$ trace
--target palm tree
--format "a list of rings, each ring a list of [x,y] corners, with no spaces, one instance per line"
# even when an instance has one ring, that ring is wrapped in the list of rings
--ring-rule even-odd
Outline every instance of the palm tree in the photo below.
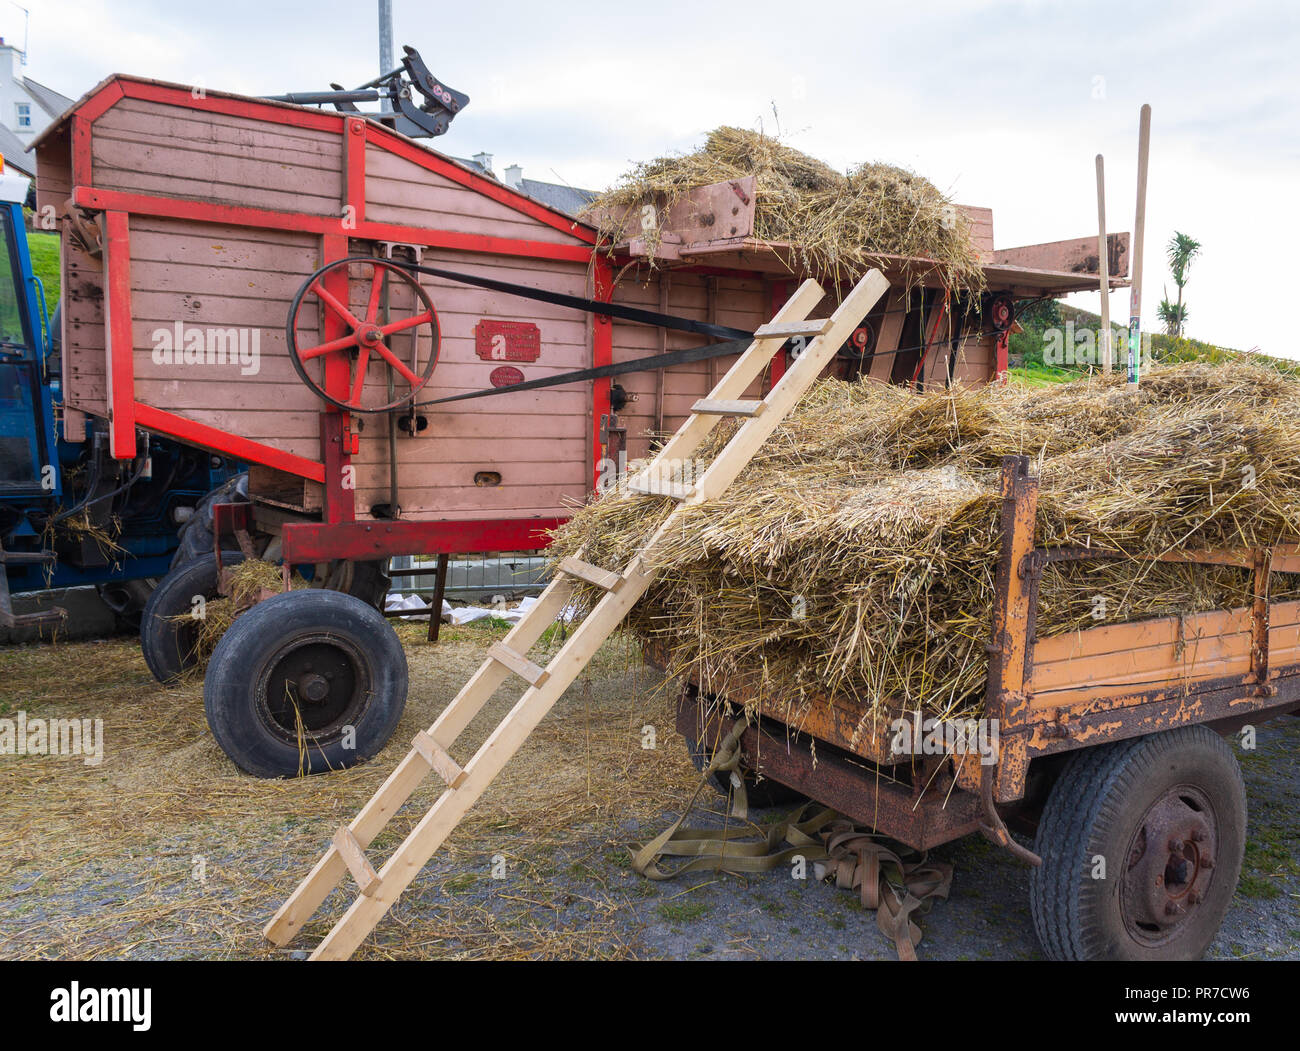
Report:
[[[1160,305],[1159,314],[1170,335],[1181,336],[1187,316],[1187,309],[1183,302],[1183,293],[1192,261],[1198,256],[1202,247],[1201,243],[1188,235],[1176,231],[1167,246],[1167,257],[1178,292],[1176,303],[1170,304],[1166,298]]]
[[[1161,300],[1157,312],[1160,320],[1164,326],[1166,334],[1173,336],[1180,336],[1188,315],[1188,309],[1186,305],[1181,303],[1171,303],[1166,297]]]

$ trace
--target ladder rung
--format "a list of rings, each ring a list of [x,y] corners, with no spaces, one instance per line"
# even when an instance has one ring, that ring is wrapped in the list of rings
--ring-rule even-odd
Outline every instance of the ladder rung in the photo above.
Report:
[[[546,671],[526,657],[501,643],[495,643],[488,649],[488,656],[509,668],[527,681],[534,687],[539,687],[550,677]]]
[[[658,478],[637,477],[628,482],[628,487],[631,491],[644,494],[666,496],[679,500],[685,500],[694,494],[694,487]]]
[[[738,416],[755,417],[761,414],[766,408],[766,402],[759,400],[727,400],[701,399],[692,405],[692,412],[702,414],[728,416]]]
[[[820,336],[825,333],[831,326],[833,319],[827,318],[792,322],[772,322],[759,326],[754,333],[755,338],[781,337],[788,338],[803,336],[808,337]]]
[[[350,829],[343,825],[334,833],[333,844],[347,866],[357,883],[361,893],[366,896],[372,896],[379,885],[379,876]]]
[[[455,789],[469,776],[427,732],[420,730],[413,739],[412,746],[425,760],[429,765],[443,780],[449,788]]]
[[[559,570],[569,575],[586,581],[607,591],[616,591],[624,582],[624,578],[620,574],[605,570],[582,561],[574,557],[570,556],[563,559],[558,566]]]

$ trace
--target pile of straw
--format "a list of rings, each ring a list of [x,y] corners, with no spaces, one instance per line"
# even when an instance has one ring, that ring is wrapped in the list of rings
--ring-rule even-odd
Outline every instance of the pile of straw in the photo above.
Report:
[[[1041,479],[1037,531],[1039,545],[1089,545],[1128,552],[1136,558],[1051,567],[1041,583],[1039,636],[1107,623],[1247,605],[1251,580],[1245,570],[1136,561],[1173,550],[1265,545],[1300,538],[1300,380],[1250,362],[1217,367],[1197,365],[1153,370],[1137,393],[1126,392],[1122,375],[1094,378],[1050,389],[1002,387],[917,394],[879,383],[826,380],[815,386],[720,500],[687,508],[651,556],[662,575],[630,615],[633,631],[663,647],[674,674],[693,673],[707,692],[726,693],[730,682],[746,681],[787,700],[828,689],[873,712],[904,704],[943,716],[972,715],[982,705],[999,537],[1000,458],[1013,452],[1031,455]],[[585,561],[620,568],[672,510],[668,499],[619,489],[578,511],[556,534],[555,558],[583,550]],[[729,435],[724,423],[703,452],[705,462]]]
[[[602,240],[610,246],[622,240],[626,222],[650,202],[665,210],[694,188],[752,175],[756,178],[755,238],[791,245],[794,268],[838,280],[851,279],[880,264],[883,254],[925,259],[937,264],[950,289],[981,289],[983,279],[968,220],[931,182],[912,172],[882,163],[861,164],[842,174],[822,162],[758,132],[723,126],[712,131],[701,148],[687,155],[664,157],[638,164],[593,203],[586,216],[597,223]],[[660,230],[645,231],[652,248],[660,238]]]
[[[202,618],[194,634],[194,655],[196,662],[190,673],[200,678],[215,648],[238,615],[256,602],[264,591],[279,592],[284,587],[281,566],[258,559],[248,559],[229,567],[230,595],[208,600],[204,606]],[[302,577],[295,575],[291,580],[291,587],[296,588],[309,586]],[[191,613],[183,613],[177,618],[188,622],[192,617]]]

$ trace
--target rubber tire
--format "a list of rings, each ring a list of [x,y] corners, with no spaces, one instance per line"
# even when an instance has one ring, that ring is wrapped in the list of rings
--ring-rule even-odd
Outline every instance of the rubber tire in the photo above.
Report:
[[[179,543],[171,564],[173,569],[210,554],[214,545],[213,522],[213,504],[226,502],[249,503],[248,489],[249,477],[247,471],[230,478],[219,487],[206,494],[196,506],[194,514],[178,530]],[[348,585],[344,591],[381,610],[391,585],[388,572],[389,560],[382,559],[354,563]]]
[[[347,586],[342,588],[330,588],[356,597],[382,612],[385,599],[391,587],[389,572],[389,560],[384,560],[358,561],[349,563],[351,571],[347,576]]]
[[[193,640],[185,629],[185,623],[174,618],[186,616],[191,610],[193,597],[199,594],[210,600],[218,597],[217,582],[218,574],[215,555],[210,553],[171,570],[155,588],[145,607],[140,626],[141,649],[146,664],[156,680],[165,685],[174,684],[182,678],[185,672],[196,664]],[[222,552],[223,563],[231,565],[244,561],[242,552]]]
[[[759,809],[790,806],[807,801],[807,797],[790,787],[766,777],[760,780],[750,771],[742,773],[749,807]],[[698,742],[688,737],[684,738],[691,760],[696,769],[703,773],[712,758],[712,751],[705,748]],[[729,773],[716,772],[711,776],[715,787],[722,795],[730,797],[732,791]]]
[[[96,586],[102,602],[113,612],[118,630],[124,633],[138,633],[141,629],[145,609],[159,580],[151,577],[104,583]]]
[[[244,771],[262,778],[295,777],[301,772],[318,773],[349,767],[376,755],[390,739],[403,713],[408,685],[408,668],[402,645],[385,617],[361,599],[329,590],[306,589],[273,596],[238,617],[216,646],[209,662],[204,684],[204,705],[209,727],[224,752]],[[289,637],[325,631],[348,642],[363,655],[372,687],[369,702],[355,725],[355,748],[345,748],[342,741],[311,747],[301,759],[296,745],[285,742],[263,724],[255,695],[262,666]]]
[[[1247,800],[1240,769],[1228,743],[1204,726],[1190,726],[1084,750],[1073,754],[1051,791],[1037,830],[1035,850],[1044,863],[1030,872],[1030,906],[1036,933],[1046,956],[1056,960],[1199,960],[1213,940],[1234,894],[1244,856]],[[1198,908],[1207,919],[1186,925],[1178,940],[1156,948],[1139,944],[1126,932],[1119,908],[1120,876],[1112,859],[1124,856],[1138,823],[1157,799],[1179,783],[1195,785],[1208,796],[1216,812],[1217,858],[1208,898]],[[1090,878],[1091,859],[1100,854],[1110,865],[1107,879]]]
[[[213,523],[213,504],[221,502],[248,502],[248,472],[243,472],[230,478],[224,483],[204,496],[196,506],[193,514],[178,530],[178,547],[173,556],[171,567],[174,569],[211,553],[214,546]]]

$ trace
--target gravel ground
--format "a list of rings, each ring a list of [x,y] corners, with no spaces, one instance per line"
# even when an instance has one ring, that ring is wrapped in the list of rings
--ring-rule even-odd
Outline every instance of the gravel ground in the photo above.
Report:
[[[300,782],[262,782],[239,774],[216,748],[203,723],[199,686],[164,691],[153,683],[129,640],[0,650],[0,715],[104,714],[109,745],[103,766],[92,770],[64,757],[0,757],[0,807],[17,829],[0,843],[0,958],[280,958],[315,943],[347,904],[338,890],[303,938],[288,950],[272,949],[259,936],[260,927],[314,860],[336,826],[351,817],[405,749],[404,742],[448,701],[498,633],[483,626],[454,631],[434,648],[419,642],[420,629],[403,630],[412,669],[411,700],[395,744],[364,768]],[[699,779],[672,727],[671,694],[619,639],[606,645],[586,681],[569,692],[446,847],[420,875],[358,955],[375,958],[893,959],[893,947],[849,892],[780,870],[752,877],[700,874],[654,883],[630,871],[627,844],[652,838],[672,820]],[[1241,754],[1251,805],[1247,857],[1237,896],[1210,957],[1300,959],[1300,718],[1260,726],[1257,750]],[[976,836],[932,852],[956,868],[951,895],[923,917],[922,959],[1039,959],[1027,905],[1027,872],[1017,861]],[[480,741],[512,699],[503,696],[469,730]],[[371,850],[381,857],[398,839],[387,833]],[[656,728],[656,748],[641,748],[645,726]],[[722,798],[706,790],[705,805],[719,807]],[[690,824],[721,821],[702,812]],[[759,811],[760,824],[783,815]]]

